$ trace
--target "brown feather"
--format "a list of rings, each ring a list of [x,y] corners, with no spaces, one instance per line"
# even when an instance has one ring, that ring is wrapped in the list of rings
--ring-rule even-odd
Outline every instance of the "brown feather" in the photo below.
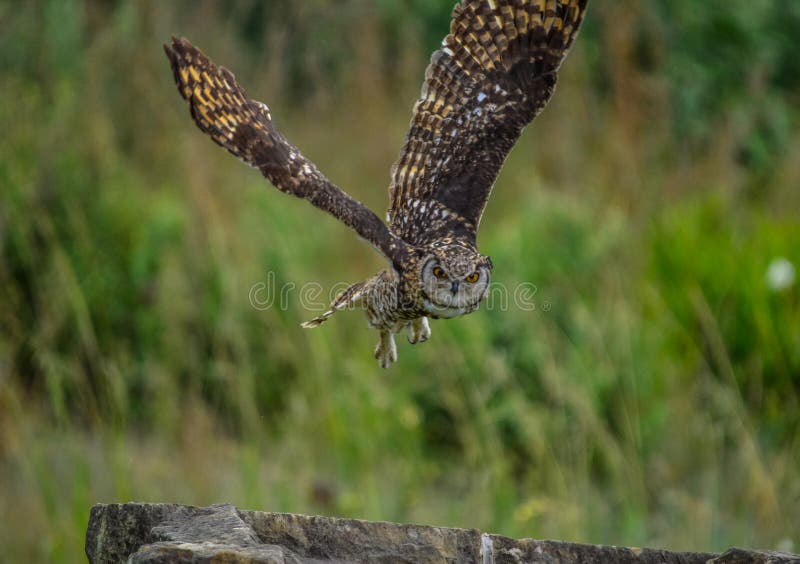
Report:
[[[173,38],[172,44],[164,46],[180,94],[189,104],[192,117],[199,128],[231,153],[257,169],[281,191],[306,200],[340,220],[377,248],[395,264],[402,264],[409,250],[407,244],[391,233],[385,224],[371,211],[332,183],[307,159],[274,128],[270,112],[265,104],[249,99],[233,75],[226,69],[218,66],[185,39]]]
[[[405,240],[415,245],[422,245],[446,234],[459,234],[472,242],[496,177],[508,153],[525,127],[542,110],[553,94],[557,80],[556,73],[578,32],[588,0],[464,0],[454,8],[450,34],[444,39],[441,49],[433,54],[404,146],[393,168],[388,216],[392,230]]]

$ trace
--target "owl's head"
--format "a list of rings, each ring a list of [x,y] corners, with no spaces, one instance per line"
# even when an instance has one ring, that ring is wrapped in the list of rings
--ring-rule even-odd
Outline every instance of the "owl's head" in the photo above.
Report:
[[[432,249],[422,260],[420,273],[421,285],[425,308],[432,317],[439,318],[456,317],[474,311],[487,294],[489,286],[492,264],[489,257],[481,255],[477,250],[467,245],[455,243]]]

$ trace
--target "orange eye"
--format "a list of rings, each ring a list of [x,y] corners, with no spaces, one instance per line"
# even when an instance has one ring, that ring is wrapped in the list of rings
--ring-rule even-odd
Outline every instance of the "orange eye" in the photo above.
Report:
[[[438,266],[433,269],[433,273],[436,278],[442,279],[447,278],[447,276],[445,272]]]
[[[477,282],[479,280],[480,276],[478,271],[476,271],[466,277],[465,280],[469,283],[473,284]]]

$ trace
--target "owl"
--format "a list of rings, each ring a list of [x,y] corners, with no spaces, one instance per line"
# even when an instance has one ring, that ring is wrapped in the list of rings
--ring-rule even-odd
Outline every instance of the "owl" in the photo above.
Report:
[[[450,31],[430,61],[405,141],[391,174],[386,222],[331,182],[276,129],[268,106],[248,97],[231,72],[217,65],[185,39],[174,38],[165,48],[180,95],[188,102],[195,125],[225,149],[262,173],[280,191],[304,199],[343,222],[384,256],[388,267],[370,279],[354,284],[338,296],[321,316],[302,324],[306,329],[319,326],[340,310],[363,307],[370,326],[381,333],[374,355],[384,369],[398,359],[394,335],[407,330],[410,344],[425,342],[431,335],[429,319],[455,318],[475,311],[488,293],[493,262],[477,250],[476,232],[494,183],[504,161],[525,127],[540,113],[554,93],[558,71],[580,28],[588,0],[463,0],[454,7]]]

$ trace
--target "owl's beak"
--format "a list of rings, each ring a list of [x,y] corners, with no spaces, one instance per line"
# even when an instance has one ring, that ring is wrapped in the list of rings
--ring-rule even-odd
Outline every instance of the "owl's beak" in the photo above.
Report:
[[[457,280],[452,282],[451,289],[452,294],[455,295],[458,291],[460,285],[460,281]]]

